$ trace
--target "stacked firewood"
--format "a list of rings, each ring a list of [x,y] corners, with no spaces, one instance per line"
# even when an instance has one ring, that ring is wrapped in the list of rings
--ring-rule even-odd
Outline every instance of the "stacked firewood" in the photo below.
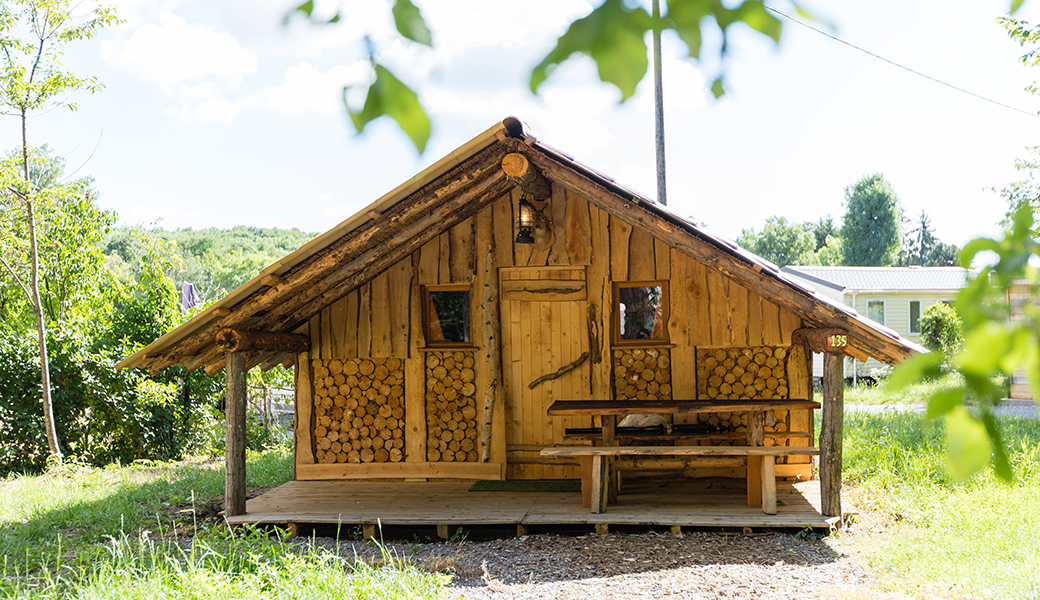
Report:
[[[432,462],[478,462],[477,444],[478,432],[476,417],[474,356],[472,352],[454,351],[434,351],[426,354],[426,385],[427,459]]]
[[[719,412],[717,413],[705,413],[689,416],[696,418],[696,422],[708,425],[709,430],[723,432],[734,432],[747,433],[747,413],[741,412]],[[789,424],[790,416],[788,410],[778,409],[767,413],[766,425],[764,429],[766,433],[784,433],[790,430]],[[734,439],[710,440],[703,442],[707,445],[723,445],[742,446],[747,445],[746,437],[740,436]],[[764,446],[780,446],[787,445],[787,438],[767,437],[764,441]],[[786,459],[786,457],[778,457],[778,462],[786,462],[780,458]]]
[[[404,376],[402,360],[398,358],[355,358],[351,359],[313,360],[315,416],[314,436],[317,460],[321,463],[344,463],[399,462],[403,460],[404,440]]]
[[[614,349],[614,376],[615,398],[621,400],[668,400],[672,398],[669,349],[657,347],[642,347],[644,348]]]
[[[787,348],[762,346],[747,348],[697,349],[697,381],[698,397],[705,399],[784,399],[788,397],[788,381],[786,371]]]

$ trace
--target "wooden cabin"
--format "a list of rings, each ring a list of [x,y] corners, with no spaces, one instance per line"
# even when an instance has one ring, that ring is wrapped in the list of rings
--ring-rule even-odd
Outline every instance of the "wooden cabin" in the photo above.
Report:
[[[244,494],[244,371],[285,365],[296,370],[295,487],[333,482],[380,482],[389,506],[404,496],[387,482],[574,479],[582,477],[581,460],[542,455],[546,447],[590,447],[607,417],[550,416],[550,408],[556,401],[741,403],[812,402],[812,349],[836,358],[826,398],[820,474],[832,490],[840,489],[841,355],[893,363],[921,348],[784,276],[776,267],[538,141],[516,118],[507,118],[336,227],[260,273],[255,279],[120,364],[157,371],[175,364],[215,373],[225,368],[228,380],[228,516],[250,521]],[[627,433],[634,446],[744,447],[753,411],[667,413],[658,436]],[[740,455],[695,455],[617,457],[612,466],[629,482],[646,475],[684,479],[714,477],[747,478],[753,458]],[[816,449],[812,408],[768,410],[759,446]],[[811,454],[776,454],[774,476],[784,482],[816,479]],[[817,509],[817,515],[840,515],[840,499],[833,490]],[[831,349],[814,333],[827,333]]]

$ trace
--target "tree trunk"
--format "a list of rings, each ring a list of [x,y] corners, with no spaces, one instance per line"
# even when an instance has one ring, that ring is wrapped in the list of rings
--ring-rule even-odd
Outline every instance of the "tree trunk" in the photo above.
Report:
[[[63,458],[57,433],[51,394],[49,371],[49,363],[46,336],[46,325],[39,290],[39,261],[33,207],[30,198],[26,196],[25,200],[27,211],[28,228],[30,240],[31,274],[30,283],[31,299],[36,320],[39,346],[42,394],[45,426],[49,450],[52,458],[60,464]]]

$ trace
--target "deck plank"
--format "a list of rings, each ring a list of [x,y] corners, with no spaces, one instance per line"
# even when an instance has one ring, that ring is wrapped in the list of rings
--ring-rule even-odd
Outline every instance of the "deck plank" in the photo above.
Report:
[[[819,486],[817,481],[777,484],[778,511],[776,515],[767,515],[759,509],[746,507],[745,489],[741,480],[699,480],[691,482],[649,482],[626,485],[615,504],[611,504],[605,513],[593,514],[582,507],[580,493],[468,492],[471,482],[391,482],[291,481],[247,502],[247,514],[228,518],[230,523],[327,523],[347,526],[380,523],[386,525],[423,526],[441,524],[464,525],[526,525],[557,526],[602,524],[713,527],[809,527],[826,528],[835,521],[820,514]]]

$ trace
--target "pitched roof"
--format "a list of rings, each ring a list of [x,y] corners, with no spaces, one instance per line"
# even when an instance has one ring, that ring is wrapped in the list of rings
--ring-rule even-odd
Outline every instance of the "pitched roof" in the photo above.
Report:
[[[782,271],[802,276],[811,281],[837,289],[858,290],[929,290],[946,291],[959,290],[968,284],[971,274],[969,270],[959,267],[865,267],[801,266],[793,265],[782,268]]]
[[[777,266],[710,232],[659,204],[632,191],[535,138],[518,119],[508,117],[342,223],[266,269],[250,281],[187,322],[120,362],[119,367],[144,367],[154,371],[179,363],[191,369],[206,365],[209,372],[223,367],[223,357],[214,344],[215,333],[224,327],[242,327],[279,332],[293,332],[328,305],[368,281],[444,231],[475,214],[513,187],[505,178],[500,165],[505,153],[522,152],[547,178],[586,196],[592,204],[616,217],[643,228],[680,251],[761,294],[816,326],[848,329],[850,336],[850,352],[891,363],[925,349],[892,331],[819,294],[778,270]],[[276,363],[282,355],[255,356],[250,365]]]

